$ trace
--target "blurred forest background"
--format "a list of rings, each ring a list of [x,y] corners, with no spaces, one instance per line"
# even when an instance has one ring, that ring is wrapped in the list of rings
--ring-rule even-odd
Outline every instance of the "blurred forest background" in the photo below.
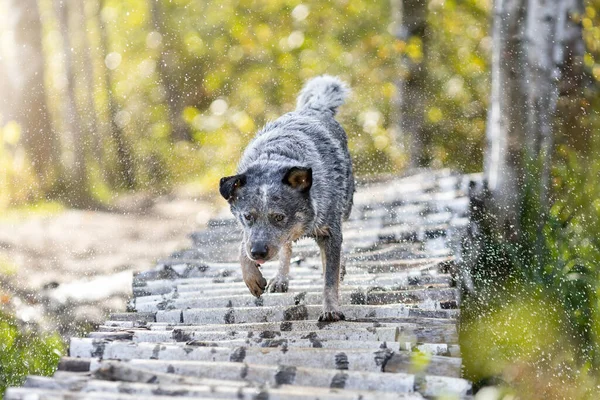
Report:
[[[2,35],[2,75],[15,76],[0,85],[3,95],[0,190],[0,207],[57,199],[78,208],[109,201],[115,192],[140,189],[160,192],[180,182],[196,181],[213,192],[218,178],[234,169],[237,158],[256,130],[269,120],[294,109],[296,93],[307,78],[324,73],[340,75],[355,89],[351,103],[343,109],[341,118],[348,132],[358,175],[400,171],[407,166],[406,144],[398,126],[396,85],[413,63],[420,69],[418,113],[423,113],[422,132],[427,161],[465,171],[481,170],[487,103],[489,99],[490,1],[432,1],[422,8],[425,13],[416,33],[401,38],[398,6],[386,1],[334,1],[330,2],[256,1],[39,0],[0,2],[11,6],[0,11],[1,25],[9,30]],[[6,88],[8,82],[17,82],[18,87]]]
[[[107,208],[116,194],[139,191],[162,194],[181,184],[194,184],[215,195],[218,178],[232,172],[245,145],[265,122],[293,109],[296,94],[306,79],[324,73],[340,76],[353,87],[353,99],[341,109],[340,119],[347,131],[358,179],[380,174],[399,174],[417,167],[448,167],[461,172],[482,172],[496,128],[512,130],[520,120],[521,140],[511,134],[510,148],[527,148],[536,134],[543,139],[518,167],[533,179],[516,180],[520,210],[506,219],[512,229],[489,225],[476,240],[485,249],[476,254],[475,285],[485,289],[465,303],[463,345],[467,377],[483,383],[492,376],[517,385],[526,381],[525,398],[579,398],[596,387],[600,357],[600,136],[600,0],[561,0],[546,6],[567,10],[557,16],[576,26],[575,44],[558,74],[546,77],[555,102],[537,104],[534,112],[523,113],[519,96],[509,82],[533,89],[522,96],[536,96],[535,68],[519,67],[531,60],[511,34],[521,26],[534,47],[552,41],[543,30],[531,36],[531,18],[539,1],[447,0],[335,0],[331,1],[263,0],[0,0],[0,211],[49,203],[78,208]],[[496,100],[502,117],[493,112]],[[528,128],[542,126],[539,135]]]

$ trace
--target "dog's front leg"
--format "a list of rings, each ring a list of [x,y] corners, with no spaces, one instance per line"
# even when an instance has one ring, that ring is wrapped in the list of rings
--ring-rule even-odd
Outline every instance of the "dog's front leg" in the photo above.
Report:
[[[256,262],[248,258],[245,248],[246,246],[245,241],[242,241],[240,249],[240,260],[243,279],[252,294],[256,297],[260,297],[266,287],[267,283],[259,269]]]
[[[327,237],[318,237],[317,242],[320,248],[321,254],[324,254],[325,265],[323,301],[323,311],[319,317],[319,321],[326,321],[330,322],[342,320],[346,318],[339,309],[339,290],[342,236],[341,232],[337,233],[333,233]]]
[[[267,287],[267,291],[272,293],[276,292],[283,293],[288,291],[289,283],[289,279],[290,261],[292,253],[292,242],[284,243],[279,252],[279,269],[276,276],[272,279],[270,281]]]

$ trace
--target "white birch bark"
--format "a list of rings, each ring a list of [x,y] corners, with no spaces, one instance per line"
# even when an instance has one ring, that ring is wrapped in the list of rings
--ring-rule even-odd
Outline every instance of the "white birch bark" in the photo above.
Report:
[[[190,309],[167,311],[157,311],[156,316],[156,322],[164,322],[194,324],[211,324],[261,322],[278,322],[304,320],[317,320],[322,310],[321,306],[315,305],[286,307],[266,307],[215,309]],[[458,310],[448,309],[435,310],[414,308],[401,304],[395,305],[372,306],[366,305],[341,305],[341,310],[348,320],[375,319],[392,319],[412,317],[447,318],[452,319],[458,315]]]
[[[203,298],[194,297],[157,300],[146,302],[135,302],[135,311],[142,312],[157,311],[161,309],[209,308],[242,307],[266,307],[320,304],[322,300],[322,292],[297,292],[295,293],[275,293],[263,295],[259,300],[249,294],[245,295],[222,296]],[[399,291],[367,290],[345,291],[340,294],[340,300],[342,304],[387,304],[400,303],[411,304],[423,309],[440,309],[440,301],[458,300],[458,292],[454,287],[435,291],[426,289]],[[371,287],[375,289],[379,287]]]
[[[492,213],[496,215],[501,229],[507,238],[519,237],[519,217],[526,185],[532,185],[535,200],[540,206],[539,231],[549,208],[550,170],[556,131],[557,104],[559,97],[559,82],[569,66],[577,64],[583,47],[581,29],[571,17],[584,8],[581,0],[562,0],[554,2],[542,0],[496,0],[494,4],[492,74],[491,97],[486,135],[488,143],[485,156],[485,177],[492,195]],[[540,167],[537,174],[532,167],[538,163]]]
[[[155,396],[158,392],[165,396],[230,399],[253,400],[261,396],[276,400],[316,400],[323,398],[334,400],[379,400],[420,399],[421,396],[414,394],[409,395],[405,393],[401,395],[382,392],[370,392],[358,390],[347,390],[306,387],[296,387],[284,385],[277,388],[266,388],[247,386],[241,387],[233,382],[223,381],[210,384],[181,385],[161,384],[109,382],[100,380],[75,380],[67,381],[49,378],[37,377],[27,382],[27,387],[33,389],[29,393],[40,393],[36,389],[45,389],[44,393],[53,391],[60,393],[64,391],[83,397],[89,393],[101,393],[107,395],[127,394],[137,396]]]
[[[414,375],[403,373],[387,374],[346,370],[342,372],[335,370],[285,366],[231,363],[217,363],[151,360],[146,362],[142,360],[134,360],[117,364],[110,361],[105,361],[94,367],[94,376],[101,379],[148,382],[148,372],[158,375],[158,382],[174,382],[161,375],[168,372],[172,379],[184,379],[220,380],[243,381],[261,385],[266,384],[270,386],[283,385],[292,385],[330,388],[334,387],[350,390],[375,390],[381,392],[389,392],[400,393],[412,392],[416,386],[428,392],[430,396],[434,397],[442,394],[463,396],[472,388],[468,381],[454,377],[423,376],[421,382],[417,382]],[[119,371],[115,374],[106,375],[105,371],[112,365],[119,365]],[[122,376],[137,376],[137,380],[127,379]]]
[[[526,126],[523,81],[522,83],[523,71],[522,46],[525,8],[523,0],[495,0],[493,9],[492,56],[492,83],[486,135],[487,143],[484,165],[485,178],[494,199],[495,212],[504,219],[498,222],[502,228],[514,232],[518,230],[518,215],[520,204],[520,188],[524,175],[521,162],[522,154],[521,149],[525,139],[524,131]]]
[[[70,345],[70,357],[84,358],[121,359],[127,360],[138,359],[147,359],[193,361],[242,362],[253,364],[293,365],[301,367],[374,372],[406,372],[410,370],[412,361],[410,352],[400,351],[394,351],[385,348],[375,349],[323,349],[299,348],[289,347],[286,351],[276,348],[265,348],[241,347],[234,348],[214,347],[201,347],[186,345],[182,343],[172,344],[168,343],[158,344],[145,343],[115,342],[101,340],[72,338]],[[461,359],[455,357],[431,356],[431,361],[428,368],[432,369],[432,374],[459,377],[460,373]],[[402,361],[389,364],[390,359]]]

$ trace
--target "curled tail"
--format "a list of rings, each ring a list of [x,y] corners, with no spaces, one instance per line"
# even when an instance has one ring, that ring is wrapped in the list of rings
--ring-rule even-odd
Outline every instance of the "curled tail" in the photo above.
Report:
[[[335,115],[338,107],[343,104],[346,98],[350,94],[350,90],[345,82],[336,77],[327,75],[323,75],[318,77],[313,78],[307,82],[301,91],[298,97],[296,110],[301,110],[307,108],[322,111],[328,111]]]

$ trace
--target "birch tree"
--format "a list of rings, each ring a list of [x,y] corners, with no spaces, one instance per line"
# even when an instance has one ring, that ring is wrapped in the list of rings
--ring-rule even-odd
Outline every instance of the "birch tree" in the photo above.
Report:
[[[396,113],[398,131],[396,140],[398,144],[405,148],[409,157],[409,166],[413,168],[425,165],[427,161],[427,141],[424,123],[424,111],[426,103],[426,72],[424,58],[424,54],[418,57],[404,53],[400,61],[402,74],[397,83],[397,96]],[[395,35],[402,42],[407,43],[412,40],[420,40],[422,53],[425,52],[425,40],[427,5],[427,0],[392,0],[392,7]]]
[[[581,29],[577,22],[577,16],[583,8],[582,0],[562,0],[555,2],[540,0],[496,0],[494,6],[492,72],[492,88],[486,135],[488,144],[485,156],[485,175],[492,198],[491,208],[505,237],[516,240],[520,234],[519,220],[526,190],[533,196],[540,209],[539,224],[543,224],[549,205],[550,170],[556,131],[557,104],[559,96],[559,83],[567,73],[569,67],[577,63],[583,48]]]
[[[0,0],[0,127],[10,121],[16,121],[22,129],[22,140],[27,150],[38,177],[43,187],[48,187],[59,172],[52,160],[57,154],[57,143],[46,101],[46,91],[44,85],[44,59],[42,49],[40,16],[36,0]]]
[[[63,67],[66,83],[61,104],[62,110],[61,159],[63,174],[62,190],[73,207],[90,206],[91,195],[89,191],[88,184],[86,149],[88,138],[88,132],[84,127],[84,122],[77,103],[76,88],[77,77],[76,70],[81,68],[77,52],[72,42],[72,26],[74,21],[73,2],[70,0],[66,2],[55,0],[53,4],[55,9],[57,20],[63,43]]]
[[[159,34],[163,42],[158,62],[158,72],[159,80],[165,91],[166,95],[167,106],[172,133],[171,133],[173,140],[190,140],[190,135],[189,129],[182,115],[185,105],[176,83],[172,78],[171,66],[175,61],[176,57],[169,43],[171,39],[167,31],[165,19],[165,11],[162,7],[159,0],[150,0],[150,10],[153,27],[155,32]]]
[[[132,190],[136,185],[136,180],[134,156],[131,144],[127,140],[122,127],[117,124],[117,113],[118,105],[114,97],[113,89],[115,86],[113,75],[106,65],[103,65],[102,73],[103,84],[106,85],[107,97],[107,103],[108,125],[107,129],[110,133],[116,152],[117,181],[115,186],[121,186]],[[105,60],[109,52],[109,42],[107,25],[100,14],[98,15],[100,44],[99,42],[99,52],[102,60]],[[100,12],[105,6],[106,0],[98,0],[98,8]]]

